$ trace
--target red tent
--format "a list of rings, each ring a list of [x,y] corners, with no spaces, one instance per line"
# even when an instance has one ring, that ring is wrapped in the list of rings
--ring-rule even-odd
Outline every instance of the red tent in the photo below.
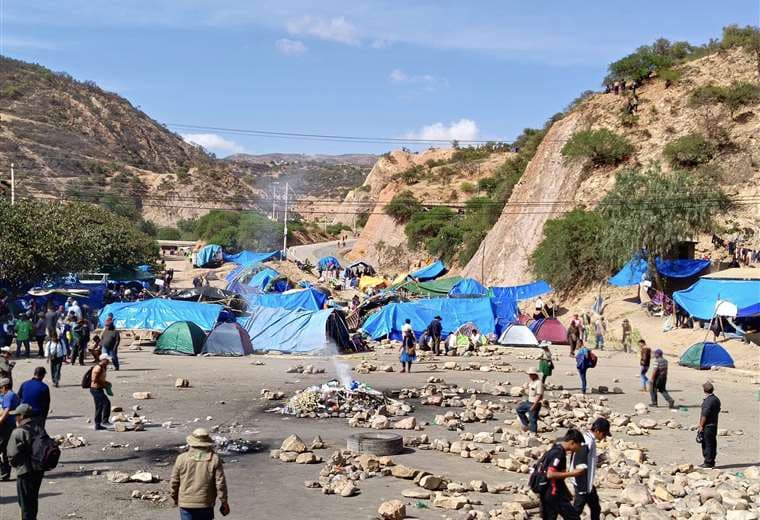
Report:
[[[539,342],[546,341],[550,342],[553,344],[567,344],[567,331],[560,321],[555,318],[546,318],[548,319],[537,320],[535,323],[531,324],[531,328]]]

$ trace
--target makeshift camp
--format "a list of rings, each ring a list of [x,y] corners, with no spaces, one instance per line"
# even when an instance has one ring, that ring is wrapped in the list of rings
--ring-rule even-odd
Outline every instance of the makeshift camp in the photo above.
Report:
[[[411,296],[415,296],[431,298],[438,297],[446,297],[455,285],[461,281],[463,277],[457,276],[453,276],[431,281],[425,282],[408,281],[399,285],[392,286],[392,289],[404,292]]]
[[[355,275],[368,275],[372,276],[376,274],[376,271],[374,267],[368,263],[363,261],[359,261],[354,263],[347,266],[345,270],[349,271]]]
[[[554,289],[544,280],[537,280],[537,281],[522,285],[501,287],[492,287],[491,290],[494,298],[499,298],[506,296],[518,302],[533,299],[548,293]]]
[[[470,278],[464,278],[454,285],[448,294],[449,297],[456,298],[478,298],[488,296],[489,290],[479,282],[477,280]]]
[[[206,334],[199,326],[192,322],[188,321],[180,321],[172,324],[159,336],[154,349],[154,354],[189,355],[196,355],[200,353],[206,340]]]
[[[162,332],[175,322],[189,320],[204,330],[211,330],[216,323],[219,315],[223,308],[221,305],[199,303],[156,298],[142,301],[113,303],[104,307],[99,314],[99,322],[102,327],[108,314],[113,314],[116,329],[139,330],[146,330]]]
[[[103,282],[97,283],[86,283],[75,282],[71,283],[56,283],[40,287],[36,287],[28,291],[28,295],[37,298],[39,303],[48,304],[52,304],[56,307],[63,304],[70,297],[75,298],[80,305],[86,305],[93,309],[99,309],[103,307],[105,303],[105,296],[107,289],[107,283]]]
[[[734,367],[734,362],[732,358],[725,348],[718,344],[713,342],[700,342],[690,346],[679,359],[679,365],[700,369],[710,369],[713,367]]]
[[[256,294],[246,296],[251,305],[282,308],[290,310],[295,310],[300,309],[305,310],[316,311],[324,309],[325,304],[327,297],[324,293],[313,288],[288,291],[284,293]]]
[[[410,277],[419,282],[422,282],[435,279],[445,274],[447,270],[444,264],[441,260],[439,260],[415,272],[410,273]]]
[[[760,302],[755,304],[751,305],[738,309],[736,316],[738,318],[744,318],[760,316]],[[760,298],[760,295],[757,296]]]
[[[359,284],[359,291],[364,292],[370,288],[377,288],[386,287],[387,283],[385,279],[381,277],[376,277],[365,275],[360,278]]]
[[[341,266],[339,260],[333,256],[327,256],[320,259],[317,264],[318,270],[323,271],[336,268],[340,269]]]
[[[655,261],[658,272],[663,276],[671,278],[687,278],[695,276],[710,266],[710,260],[679,259],[671,260],[662,260],[658,257]],[[645,279],[648,271],[648,264],[646,259],[641,255],[636,255],[627,263],[622,267],[620,271],[610,278],[608,282],[612,285],[622,287],[639,285],[639,283]]]
[[[133,284],[141,288],[145,288],[150,287],[154,282],[157,276],[150,270],[135,268],[117,268],[115,269],[108,270],[108,284],[112,286],[124,284]]]
[[[418,337],[422,334],[434,317],[439,314],[442,318],[443,336],[448,335],[467,322],[472,322],[480,332],[486,335],[494,332],[494,318],[491,308],[491,304],[489,298],[469,299],[434,298],[402,303],[391,303],[370,315],[362,325],[362,329],[373,339],[379,339],[387,336],[393,339],[401,339],[401,329],[406,319],[410,319],[413,330]]]
[[[221,264],[223,260],[223,252],[221,246],[214,244],[209,244],[200,249],[196,254],[195,259],[195,267],[212,267]]]
[[[238,264],[242,266],[246,266],[260,263],[275,259],[279,257],[281,253],[280,251],[262,252],[255,252],[245,250],[235,254],[231,254],[223,253],[223,260],[226,262],[230,262]]]
[[[245,311],[247,304],[244,298],[234,292],[209,286],[178,290],[170,295],[171,298],[175,300],[212,303],[222,305],[234,311],[240,312]]]
[[[554,344],[567,344],[567,331],[560,321],[555,318],[548,318],[544,319],[539,319],[534,321],[529,324],[529,328],[539,342],[550,342]]]
[[[251,341],[247,331],[242,326],[237,323],[221,323],[214,328],[206,339],[202,349],[201,354],[211,356],[243,356],[252,354],[253,350]]]
[[[730,302],[740,309],[756,304],[760,293],[760,279],[751,280],[731,279],[717,279],[712,276],[706,277],[701,277],[697,282],[687,289],[673,293],[673,300],[684,309],[686,313],[697,319],[704,320],[711,320],[714,316],[715,309],[719,300]]]
[[[351,348],[349,334],[342,313],[331,309],[318,311],[292,310],[255,306],[250,309],[251,316],[237,321],[247,330],[255,351],[279,351],[285,353],[310,353],[343,351]]]
[[[519,324],[509,324],[499,338],[498,341],[499,345],[534,347],[539,345],[539,341],[533,333],[527,326]]]

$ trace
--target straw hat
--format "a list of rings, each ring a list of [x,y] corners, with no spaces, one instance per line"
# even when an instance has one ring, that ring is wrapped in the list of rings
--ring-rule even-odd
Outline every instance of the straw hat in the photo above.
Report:
[[[538,375],[538,373],[536,369],[531,367],[526,370],[526,374],[531,375]]]
[[[186,441],[188,445],[192,447],[203,448],[208,448],[214,446],[214,442],[211,438],[207,430],[203,428],[198,428],[192,432],[192,434],[186,437]]]

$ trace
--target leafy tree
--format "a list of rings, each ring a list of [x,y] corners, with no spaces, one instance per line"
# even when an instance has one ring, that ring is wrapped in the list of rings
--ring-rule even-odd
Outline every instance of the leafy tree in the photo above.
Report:
[[[616,165],[628,158],[633,151],[633,146],[626,138],[606,129],[578,131],[564,145],[560,153],[568,160],[590,160],[593,166]]]
[[[689,134],[667,144],[664,149],[663,154],[673,166],[685,168],[692,168],[708,162],[712,159],[715,153],[715,146],[699,134]]]
[[[397,223],[403,223],[407,222],[416,214],[422,210],[421,204],[411,191],[406,190],[395,195],[389,203],[385,206],[384,211],[387,215],[391,216]]]
[[[727,49],[737,47],[742,47],[755,55],[756,59],[758,76],[760,76],[760,28],[753,26],[740,27],[737,25],[729,25],[723,29],[723,35],[721,43],[721,47]]]
[[[15,289],[22,289],[47,279],[75,272],[131,267],[155,261],[158,256],[157,245],[151,238],[139,231],[131,221],[120,217],[104,209],[85,203],[49,203],[38,200],[23,200],[11,207],[7,201],[0,200],[0,252],[0,279]]]
[[[356,227],[359,228],[363,228],[367,224],[369,217],[369,213],[365,211],[357,214],[356,219]]]
[[[460,246],[464,233],[464,229],[456,223],[456,213],[447,207],[435,207],[430,210],[415,214],[405,227],[409,248],[416,248],[423,243],[429,253],[447,260],[452,258]]]
[[[181,234],[179,229],[175,227],[163,227],[158,229],[157,234],[157,238],[160,240],[181,240]]]
[[[712,105],[721,104],[725,105],[729,110],[732,118],[737,110],[746,105],[752,104],[760,101],[760,86],[746,82],[735,82],[728,86],[719,86],[712,84],[702,86],[694,90],[691,95],[689,101],[689,105],[693,107],[708,107]]]
[[[185,239],[198,239],[211,243],[219,244],[226,249],[232,251],[242,249],[261,250],[272,250],[281,248],[283,232],[282,226],[255,212],[240,212],[224,210],[215,210],[192,221],[185,220],[178,222],[178,227]],[[299,228],[298,220],[289,221],[289,233]]]

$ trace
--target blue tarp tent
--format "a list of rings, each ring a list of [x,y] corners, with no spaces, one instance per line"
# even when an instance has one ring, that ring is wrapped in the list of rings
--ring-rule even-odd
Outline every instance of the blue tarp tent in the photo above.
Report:
[[[544,280],[537,280],[537,281],[527,284],[515,286],[501,287],[493,287],[491,288],[493,296],[499,298],[505,296],[515,300],[516,302],[532,299],[550,292],[554,289]]]
[[[744,318],[749,317],[760,316],[760,302],[752,305],[745,307],[739,309],[737,313],[737,318]],[[760,298],[760,295],[757,297]]]
[[[511,288],[492,288],[493,295],[490,299],[493,313],[495,320],[495,334],[500,335],[510,323],[516,322],[519,314],[517,305],[517,301],[514,296],[514,291],[503,289],[513,289]]]
[[[280,251],[264,252],[255,252],[246,250],[235,254],[223,254],[223,260],[226,262],[230,262],[238,264],[242,266],[246,266],[268,261],[274,259],[280,255]]]
[[[157,298],[135,302],[109,304],[102,309],[99,315],[99,323],[101,327],[109,313],[113,314],[116,329],[163,331],[176,321],[191,321],[204,330],[211,330],[215,325],[218,317],[223,308],[221,305],[190,302]]]
[[[713,342],[700,342],[691,346],[679,359],[679,365],[685,366],[702,370],[708,370],[715,366],[734,368],[734,361],[726,349],[722,346]]]
[[[377,312],[369,316],[361,327],[372,339],[378,339],[389,335],[391,339],[401,339],[401,329],[406,319],[410,319],[415,334],[419,337],[436,315],[442,316],[443,336],[449,334],[465,323],[471,322],[484,334],[495,333],[495,321],[489,298],[467,299],[435,298],[403,303],[390,303]]]
[[[327,295],[312,288],[284,293],[254,294],[247,297],[248,305],[256,305],[266,307],[277,307],[292,310],[300,309],[313,311],[322,310],[327,299]]]
[[[432,264],[429,265],[415,272],[409,274],[410,277],[418,281],[425,281],[434,279],[446,273],[447,270],[444,264],[440,259]]]
[[[237,320],[249,334],[254,350],[259,351],[268,351],[272,350],[288,353],[308,353],[326,348],[337,347],[337,351],[349,347],[349,336],[345,321],[336,311],[331,309],[318,311],[294,310],[256,306],[251,308],[251,316]]]
[[[214,244],[210,244],[203,247],[196,255],[195,265],[198,267],[204,267],[218,261],[222,260],[222,249],[220,245]]]
[[[655,261],[658,272],[664,276],[672,278],[688,278],[698,274],[711,265],[709,260],[680,259],[672,260],[660,260],[658,257]],[[611,285],[622,287],[638,285],[646,276],[648,269],[647,259],[640,255],[636,255],[616,274],[608,280]]]
[[[340,262],[333,256],[325,256],[319,260],[317,265],[320,270],[326,270],[330,267],[335,267],[340,268],[341,266]]]
[[[714,313],[718,300],[731,302],[740,309],[756,304],[760,295],[760,280],[744,280],[704,278],[699,279],[696,283],[687,289],[674,292],[673,298],[688,314],[695,318],[703,320],[710,320],[714,317]]]
[[[489,293],[489,290],[479,282],[477,280],[470,278],[466,278],[461,280],[454,285],[449,293],[449,297],[468,298],[486,297]]]

